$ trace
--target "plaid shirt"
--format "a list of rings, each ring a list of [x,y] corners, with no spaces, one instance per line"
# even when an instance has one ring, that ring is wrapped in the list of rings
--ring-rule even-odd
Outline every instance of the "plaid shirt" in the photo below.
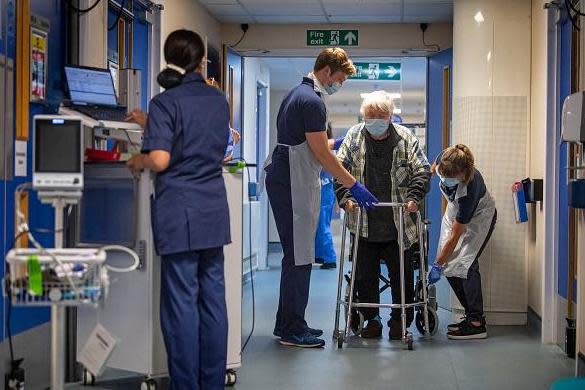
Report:
[[[398,143],[393,151],[391,175],[391,202],[404,203],[412,200],[418,203],[423,200],[423,197],[415,195],[411,187],[412,180],[425,181],[425,193],[429,191],[430,171],[430,165],[424,152],[420,149],[418,139],[405,127],[393,124],[399,139]],[[364,124],[360,123],[349,130],[337,154],[337,158],[348,171],[360,182],[364,183],[366,154],[365,141],[365,134],[366,130]],[[416,214],[405,213],[404,236],[406,247],[408,248],[418,241],[418,237],[416,225]],[[351,196],[350,191],[343,187],[339,182],[335,181],[336,193],[342,207]],[[368,224],[367,213],[362,214],[363,223],[360,237],[368,238]],[[352,233],[356,233],[357,214],[352,212],[349,216],[349,228]],[[394,212],[394,226],[399,227],[399,213]]]

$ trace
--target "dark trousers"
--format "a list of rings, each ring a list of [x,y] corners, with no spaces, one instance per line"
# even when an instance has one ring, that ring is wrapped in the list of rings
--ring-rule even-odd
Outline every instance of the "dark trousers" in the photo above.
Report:
[[[228,324],[225,295],[223,247],[162,256],[160,313],[161,325],[167,353],[171,390],[217,390],[224,389],[227,355]]]
[[[380,243],[360,239],[359,244],[357,258],[356,281],[356,298],[359,302],[380,304],[379,278],[380,270],[380,261],[384,260],[387,266],[391,289],[393,304],[401,304],[400,264],[399,251],[399,246],[397,241],[392,241]],[[406,250],[404,258],[405,264],[405,303],[412,303],[414,299],[414,273],[410,250]],[[379,309],[375,308],[361,308],[360,310],[367,321],[379,315]],[[407,326],[410,326],[414,318],[414,309],[410,308],[406,310],[407,318]],[[401,309],[392,309],[391,318],[397,321],[401,320]]]
[[[308,302],[312,264],[300,266],[295,265],[293,227],[293,215],[290,176],[288,159],[285,160],[275,152],[272,164],[266,169],[266,187],[284,253],[281,272],[279,305],[276,317],[275,332],[286,336],[303,334],[307,328],[307,324],[305,320],[305,312]]]
[[[484,318],[482,290],[481,277],[479,263],[479,259],[491,237],[497,220],[497,212],[496,210],[488,234],[468,272],[466,279],[455,277],[448,277],[447,280],[465,311],[466,318],[471,321],[476,321],[485,322]]]

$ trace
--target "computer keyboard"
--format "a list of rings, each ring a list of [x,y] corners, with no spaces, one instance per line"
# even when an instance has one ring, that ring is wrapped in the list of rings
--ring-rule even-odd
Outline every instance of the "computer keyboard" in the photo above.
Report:
[[[81,106],[77,105],[73,107],[76,111],[91,117],[96,120],[105,121],[124,121],[126,117],[126,112],[124,109],[116,108],[99,107],[85,106]]]

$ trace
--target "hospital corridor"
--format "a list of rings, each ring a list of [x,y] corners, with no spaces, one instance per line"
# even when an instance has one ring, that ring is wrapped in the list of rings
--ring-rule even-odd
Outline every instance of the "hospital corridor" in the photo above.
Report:
[[[324,390],[585,390],[585,0],[0,0],[0,390]]]

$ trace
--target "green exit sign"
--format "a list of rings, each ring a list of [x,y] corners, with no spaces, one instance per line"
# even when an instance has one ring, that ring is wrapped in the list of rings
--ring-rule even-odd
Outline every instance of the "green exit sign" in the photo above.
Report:
[[[307,30],[307,46],[359,46],[359,30]]]
[[[367,63],[357,62],[354,63],[357,73],[350,79],[363,80],[384,80],[397,81],[401,80],[401,63]]]

